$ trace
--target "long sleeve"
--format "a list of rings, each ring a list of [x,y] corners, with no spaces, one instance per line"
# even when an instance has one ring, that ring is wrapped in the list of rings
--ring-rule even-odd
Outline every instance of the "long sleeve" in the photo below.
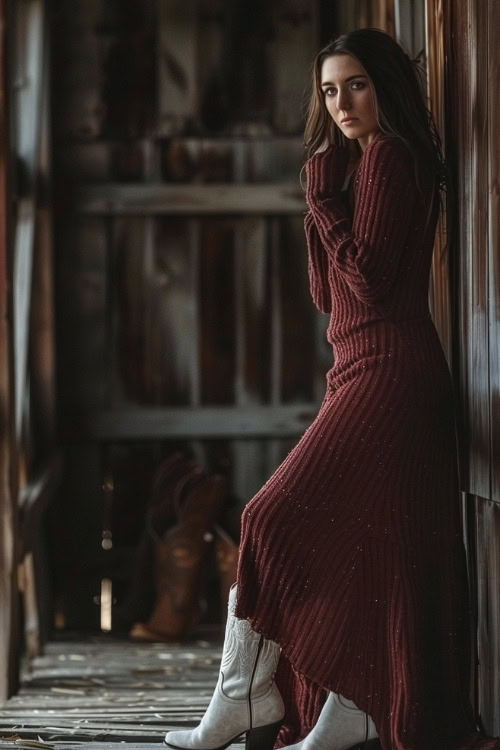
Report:
[[[370,145],[360,161],[355,187],[355,205],[352,223],[345,210],[338,189],[329,197],[315,195],[309,196],[309,204],[323,247],[354,293],[366,304],[376,304],[392,291],[403,256],[416,196],[410,155],[405,146],[395,139],[383,138]],[[311,170],[334,170],[335,150],[324,159],[315,158],[311,165]],[[324,182],[324,173],[316,176],[317,182]]]
[[[311,212],[306,214],[304,221],[304,227],[308,252],[308,269],[310,290],[314,303],[319,310],[324,313],[330,313],[332,308],[331,301],[331,295],[328,277],[328,270],[329,260],[321,241]]]

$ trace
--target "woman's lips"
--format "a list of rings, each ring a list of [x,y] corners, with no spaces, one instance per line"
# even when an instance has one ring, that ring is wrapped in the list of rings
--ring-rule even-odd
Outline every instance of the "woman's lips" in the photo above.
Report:
[[[357,118],[351,118],[344,120],[340,123],[343,125],[350,125],[357,121],[359,119]]]

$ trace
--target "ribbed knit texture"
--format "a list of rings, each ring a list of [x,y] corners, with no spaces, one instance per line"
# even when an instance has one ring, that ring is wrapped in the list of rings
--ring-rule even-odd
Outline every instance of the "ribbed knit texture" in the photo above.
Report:
[[[283,646],[276,680],[286,703],[287,717],[277,747],[302,738],[314,725],[329,689],[339,693],[373,716],[384,750],[500,749],[500,741],[483,738],[476,730],[469,698],[470,648],[469,606],[460,510],[453,390],[450,372],[428,308],[428,284],[438,208],[437,196],[426,232],[427,210],[416,187],[411,156],[402,142],[391,138],[375,140],[365,150],[351,184],[350,201],[341,193],[348,162],[347,150],[334,146],[308,161],[308,213],[305,219],[311,293],[316,306],[331,315],[328,335],[334,358],[320,412],[294,449],[243,511],[236,616],[249,619],[252,627]]]

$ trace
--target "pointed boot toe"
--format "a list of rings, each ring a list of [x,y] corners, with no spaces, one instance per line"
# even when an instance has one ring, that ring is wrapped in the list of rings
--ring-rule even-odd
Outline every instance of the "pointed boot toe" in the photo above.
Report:
[[[183,747],[184,748],[189,749],[193,746],[190,744],[191,738],[191,731],[189,730],[187,731],[171,731],[166,734],[164,742],[168,747],[173,748]]]

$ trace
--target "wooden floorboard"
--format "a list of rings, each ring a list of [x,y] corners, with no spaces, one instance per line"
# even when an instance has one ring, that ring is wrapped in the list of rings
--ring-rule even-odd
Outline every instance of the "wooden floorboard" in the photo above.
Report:
[[[20,692],[0,708],[0,748],[90,748],[94,750],[116,749],[118,743],[128,749],[155,750],[162,747],[165,733],[170,729],[193,727],[199,722],[210,700],[217,678],[222,643],[220,635],[211,633],[204,639],[182,644],[139,644],[123,639],[116,639],[99,636],[83,639],[60,640],[47,645],[44,654],[29,665],[24,665]],[[244,745],[240,740],[231,747],[241,749]]]

